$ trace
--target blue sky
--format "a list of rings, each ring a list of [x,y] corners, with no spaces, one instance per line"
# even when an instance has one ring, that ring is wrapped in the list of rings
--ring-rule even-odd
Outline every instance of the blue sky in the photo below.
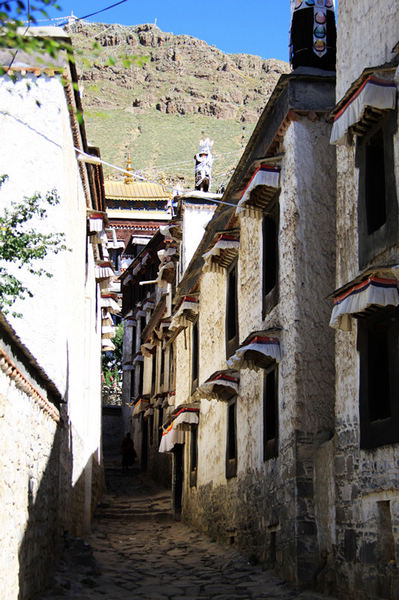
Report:
[[[277,58],[288,61],[288,49],[290,18],[290,0],[216,0],[208,2],[188,0],[128,0],[122,4],[89,19],[91,21],[131,25],[156,22],[161,30],[178,34],[188,34],[203,40],[228,53],[246,53],[259,55],[263,58]],[[76,0],[58,0],[62,11],[48,10],[51,17],[67,16],[72,12],[79,17],[109,6],[119,0],[88,0],[84,2]]]

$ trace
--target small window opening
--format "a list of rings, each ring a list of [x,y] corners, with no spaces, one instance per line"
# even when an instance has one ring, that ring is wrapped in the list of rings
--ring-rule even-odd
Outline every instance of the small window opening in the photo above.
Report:
[[[264,280],[264,295],[266,295],[273,290],[277,282],[277,224],[275,219],[269,216],[265,216],[263,222],[263,258]]]
[[[369,418],[371,422],[391,417],[390,402],[389,360],[389,351],[388,328],[379,326],[379,327],[370,328],[367,333],[368,353],[369,368],[368,371],[368,398]]]
[[[158,410],[158,446],[161,442],[162,436],[163,414],[163,409],[161,406]]]
[[[138,384],[138,395],[142,395],[143,393],[143,377],[144,373],[143,370],[143,366],[142,362],[140,362],[138,367],[139,371]]]
[[[264,439],[264,460],[266,460],[278,456],[278,403],[277,366],[274,366],[270,371],[265,373],[264,380],[263,409],[264,429],[263,427]]]
[[[149,420],[149,442],[151,446],[153,445],[153,441],[154,423],[154,416],[152,415],[150,415]]]
[[[133,356],[136,352],[136,343],[137,343],[136,339],[137,331],[136,326],[133,326],[132,329],[132,354]]]
[[[165,366],[165,352],[162,348],[161,352],[160,371],[160,386],[163,386],[164,382]]]
[[[270,562],[273,566],[276,562],[276,541],[277,535],[276,531],[271,531],[270,534]]]
[[[196,321],[192,328],[192,391],[194,391],[198,385],[199,367],[199,340],[198,321]]]
[[[142,333],[144,330],[146,326],[146,317],[144,316],[140,318],[140,335],[142,335]]]
[[[155,352],[152,358],[152,365],[151,384],[151,396],[155,395],[156,389],[156,371],[157,367],[156,352]]]
[[[229,478],[236,476],[237,468],[237,454],[236,409],[236,400],[234,399],[228,404],[227,411],[227,436],[226,459],[226,477]]]
[[[195,424],[191,426],[190,443],[190,485],[195,486],[197,482],[198,453],[198,425]]]
[[[238,313],[237,290],[237,265],[236,265],[228,272],[226,303],[226,342],[227,356],[230,357],[238,346]]]
[[[385,196],[386,192],[385,185],[385,166],[384,137],[382,129],[379,129],[368,141],[366,148],[365,173],[365,185],[367,223],[368,235],[379,229],[386,221],[386,203]]]

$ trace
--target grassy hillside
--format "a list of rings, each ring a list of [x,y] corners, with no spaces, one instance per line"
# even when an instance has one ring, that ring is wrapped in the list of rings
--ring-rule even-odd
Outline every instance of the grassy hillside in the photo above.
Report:
[[[153,25],[130,26],[78,23],[72,26],[72,36],[77,55],[81,89],[89,142],[100,147],[104,160],[124,167],[127,154],[131,153],[133,168],[152,180],[174,183],[180,182],[184,188],[193,188],[194,155],[198,150],[200,139],[207,136],[214,140],[213,190],[226,182],[233,170],[260,114],[281,73],[289,72],[289,66],[281,61],[242,54],[229,56],[200,40],[187,36],[178,36],[163,32]],[[105,175],[111,174],[111,169],[105,168]]]

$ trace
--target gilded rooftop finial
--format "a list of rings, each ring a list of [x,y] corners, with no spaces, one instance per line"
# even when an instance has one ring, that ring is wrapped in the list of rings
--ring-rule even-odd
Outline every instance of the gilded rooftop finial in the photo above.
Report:
[[[133,183],[133,178],[131,173],[132,171],[132,166],[130,154],[129,154],[127,158],[125,170],[129,173],[125,173],[125,177],[124,182],[125,184],[129,184]]]

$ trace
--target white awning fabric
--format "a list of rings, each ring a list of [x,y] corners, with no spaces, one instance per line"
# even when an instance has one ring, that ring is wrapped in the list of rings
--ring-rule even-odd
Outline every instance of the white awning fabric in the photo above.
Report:
[[[171,452],[176,444],[183,444],[185,435],[183,430],[177,430],[173,428],[173,422],[163,433],[159,448],[159,453],[164,453]]]
[[[89,231],[92,233],[97,232],[95,233],[99,233],[104,230],[104,226],[103,217],[100,215],[92,215],[89,219]]]
[[[371,306],[380,306],[382,307],[399,305],[399,298],[398,283],[396,279],[386,279],[373,276],[354,286],[339,296],[334,299],[334,305],[330,322],[331,327],[345,331],[351,331],[351,315],[362,313]]]
[[[104,325],[106,326],[102,326],[102,337],[111,339],[115,337],[116,330],[114,326],[110,326]]]
[[[184,443],[184,430],[194,424],[198,424],[199,420],[199,409],[189,408],[186,407],[177,412],[174,419],[163,433],[159,448],[160,453],[170,452],[176,444],[180,444]]]
[[[143,310],[146,311],[150,311],[154,308],[155,304],[154,301],[150,300],[146,300],[143,305]]]
[[[395,82],[380,79],[372,75],[370,75],[351,96],[335,117],[330,140],[331,144],[344,144],[346,140],[346,135],[350,127],[353,126],[361,121],[368,106],[382,111],[395,109],[396,105],[397,88]]]
[[[146,399],[141,399],[135,404],[133,412],[133,417],[138,418],[142,412],[145,412],[149,407],[149,401]]]
[[[95,276],[97,280],[100,280],[109,278],[114,276],[115,274],[113,269],[108,261],[103,261],[105,262],[99,262],[95,267]]]
[[[280,167],[268,165],[261,165],[255,172],[243,193],[241,198],[238,203],[237,208],[238,213],[244,206],[249,199],[252,191],[259,186],[265,186],[271,188],[278,188],[280,184]]]
[[[103,311],[102,318],[102,327],[113,327],[114,325],[113,319],[112,318],[109,312],[104,309]]]
[[[145,410],[143,417],[146,419],[153,415],[154,413],[154,409],[151,407],[150,407]]]
[[[102,339],[102,351],[106,352],[107,351],[111,351],[111,352],[115,350],[115,345],[108,339],[104,339],[106,338]]]
[[[243,368],[256,369],[266,367],[271,358],[279,362],[282,359],[279,338],[259,332],[248,337],[242,345],[237,349],[235,353],[227,362],[228,368],[238,370]]]
[[[221,234],[218,239],[212,248],[207,252],[202,255],[205,260],[205,264],[206,266],[210,264],[213,258],[220,257],[221,255],[228,254],[231,256],[231,261],[233,260],[240,247],[240,243],[238,238],[236,235],[226,234]]]
[[[173,315],[170,327],[171,329],[176,328],[180,325],[185,325],[185,319],[193,321],[196,315],[199,311],[199,302],[197,298],[190,296],[184,296],[183,300],[175,314]]]
[[[219,371],[210,376],[198,389],[198,396],[215,397],[222,399],[226,398],[233,393],[238,393],[240,377],[239,379],[239,373],[235,371]]]
[[[102,295],[101,298],[101,307],[104,308],[108,309],[108,312],[115,314],[116,314],[120,312],[120,308],[113,295]]]

